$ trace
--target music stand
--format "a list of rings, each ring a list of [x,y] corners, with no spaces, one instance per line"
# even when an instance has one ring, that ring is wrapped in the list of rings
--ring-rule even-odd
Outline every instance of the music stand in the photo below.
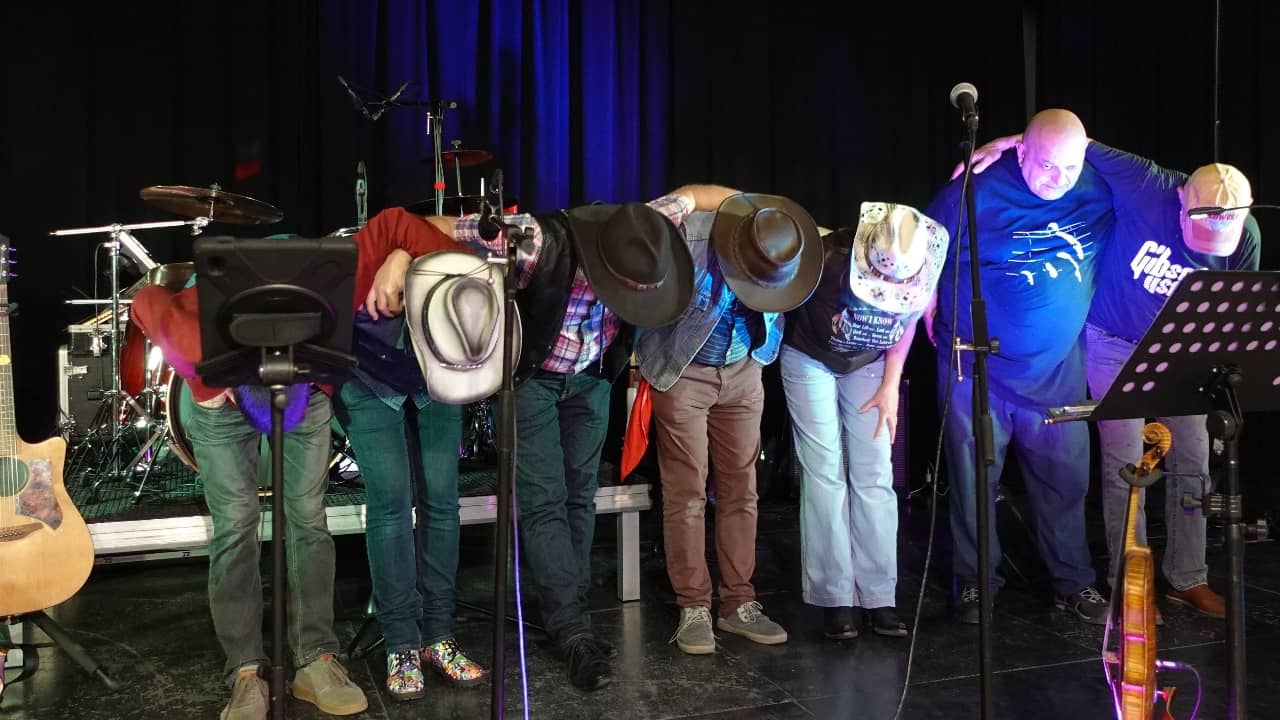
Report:
[[[1228,717],[1238,720],[1246,717],[1246,693],[1243,561],[1244,535],[1257,529],[1243,522],[1239,480],[1239,437],[1243,427],[1243,412],[1280,409],[1280,272],[1200,270],[1185,277],[1161,309],[1104,397],[1096,402],[1049,409],[1047,423],[1077,420],[1105,420],[1205,414],[1208,434],[1224,443],[1226,460],[1221,491],[1208,495],[1200,503],[1204,515],[1225,517],[1229,581],[1227,596],[1227,635]]]
[[[270,678],[272,719],[284,719],[285,664],[284,644],[286,575],[284,553],[283,425],[288,385],[300,382],[341,383],[357,363],[351,353],[354,283],[358,252],[352,238],[237,239],[230,237],[206,237],[195,241],[194,256],[200,311],[200,328],[203,359],[195,368],[209,386],[264,385],[271,387],[272,527],[272,618],[273,642]]]

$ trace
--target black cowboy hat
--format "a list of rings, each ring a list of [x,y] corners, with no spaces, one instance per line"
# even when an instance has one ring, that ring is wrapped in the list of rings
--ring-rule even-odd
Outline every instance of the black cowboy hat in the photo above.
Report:
[[[626,322],[639,327],[657,327],[676,320],[689,304],[693,291],[693,261],[681,233],[665,215],[644,203],[581,206],[568,212],[572,241],[585,276],[601,302]]]

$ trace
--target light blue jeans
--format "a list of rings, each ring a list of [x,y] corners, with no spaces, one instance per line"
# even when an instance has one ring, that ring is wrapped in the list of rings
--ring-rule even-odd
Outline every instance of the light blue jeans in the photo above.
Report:
[[[784,345],[781,352],[781,374],[792,425],[796,452],[803,471],[801,521],[803,598],[807,603],[824,607],[855,606],[869,608],[896,606],[898,499],[893,487],[891,444],[887,431],[872,439],[879,418],[876,410],[859,414],[858,409],[877,392],[884,376],[883,358],[846,375],[835,375],[825,365],[793,347]],[[849,458],[847,474],[842,467],[842,444]]]
[[[1209,440],[1203,415],[1155,418],[1171,430],[1173,442],[1164,462],[1165,478],[1165,518],[1168,535],[1161,567],[1167,581],[1178,591],[1207,582],[1205,551],[1206,520],[1200,510],[1185,514],[1179,502],[1184,492],[1202,498],[1208,483]],[[1123,465],[1136,462],[1144,455],[1141,434],[1145,419],[1098,421],[1102,497],[1107,543],[1110,560],[1110,578],[1113,582],[1122,555],[1130,486],[1118,474]],[[1106,333],[1091,325],[1086,325],[1088,385],[1093,398],[1100,399],[1111,385],[1134,349],[1134,343]],[[1140,494],[1136,531],[1138,542],[1146,544],[1145,489]]]

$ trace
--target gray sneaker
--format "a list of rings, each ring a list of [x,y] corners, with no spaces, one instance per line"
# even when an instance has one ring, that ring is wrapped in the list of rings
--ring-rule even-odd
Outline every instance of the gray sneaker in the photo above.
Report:
[[[705,607],[686,607],[681,609],[681,618],[677,630],[669,642],[675,642],[680,650],[688,654],[712,654],[715,649],[715,644],[709,608]]]
[[[221,711],[219,720],[264,720],[268,713],[268,701],[269,688],[267,683],[256,671],[239,673],[233,683],[231,700]]]
[[[736,634],[758,643],[771,645],[784,643],[788,638],[787,632],[762,612],[762,605],[756,601],[750,601],[739,606],[736,611],[728,616],[718,618],[717,627],[724,631]]]
[[[1056,598],[1055,605],[1060,609],[1066,610],[1076,615],[1081,619],[1090,624],[1101,625],[1105,624],[1109,611],[1109,603],[1093,586],[1087,586],[1079,591],[1064,598]]]

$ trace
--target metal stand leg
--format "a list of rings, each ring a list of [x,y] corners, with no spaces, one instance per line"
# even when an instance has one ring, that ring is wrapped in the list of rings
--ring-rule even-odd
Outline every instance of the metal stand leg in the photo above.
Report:
[[[90,675],[98,679],[110,690],[115,691],[120,687],[87,651],[69,635],[66,630],[43,611],[21,615],[17,619],[24,623],[29,622],[34,624],[50,637],[57,646],[65,652]],[[36,652],[33,646],[25,646],[24,651]]]

